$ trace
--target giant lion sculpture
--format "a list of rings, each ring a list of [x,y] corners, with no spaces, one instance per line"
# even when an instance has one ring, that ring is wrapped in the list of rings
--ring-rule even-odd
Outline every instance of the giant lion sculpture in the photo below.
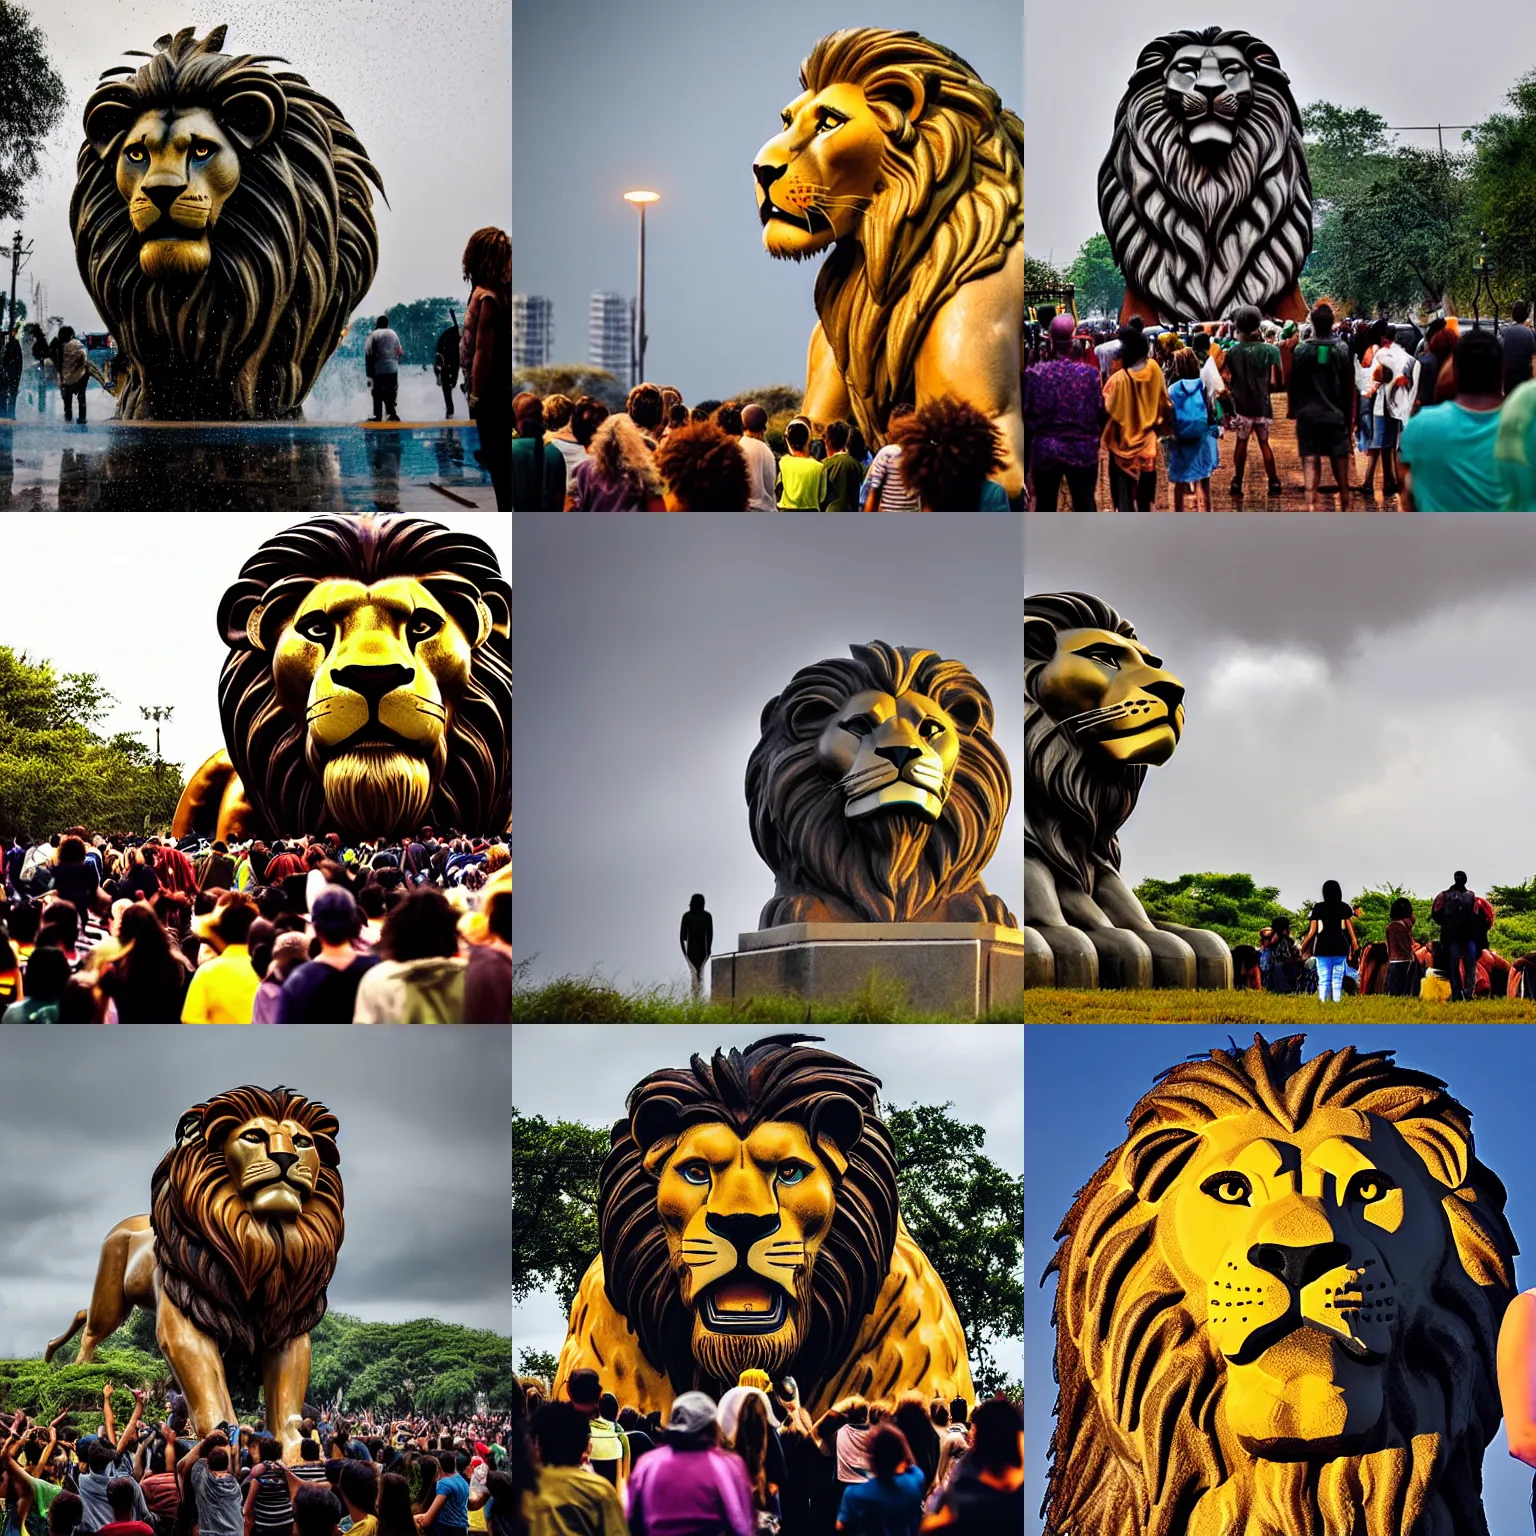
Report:
[[[859,27],[823,36],[800,66],[801,93],[781,113],[783,129],[760,148],[753,167],[765,248],[774,257],[802,261],[832,247],[815,285],[818,322],[811,335],[803,409],[812,420],[854,419],[872,446],[883,444],[892,404],[951,396],[967,401],[993,420],[1005,440],[1003,483],[1014,498],[1023,494],[1021,376],[1024,300],[1023,123],[963,58],[914,32]]]
[[[1514,1245],[1501,1181],[1476,1157],[1468,1112],[1435,1076],[1396,1065],[1390,1052],[1326,1051],[1303,1063],[1301,1035],[1269,1042],[1256,1041],[1169,1068],[1130,1113],[1128,1136],[1084,1185],[1061,1224],[1054,1260],[1057,1400],[1045,1514],[1047,1536],[1487,1536],[1481,1497],[1483,1456],[1501,1421],[1494,1360],[1500,1320],[1514,1292]]]
[[[366,151],[335,105],[294,72],[272,70],[270,55],[223,55],[226,27],[217,26],[199,41],[190,27],[160,38],[143,66],[110,68],[87,102],[70,215],[80,273],[126,368],[117,414],[127,419],[270,419],[296,416],[318,373],[341,339],[353,309],[372,284],[378,253],[370,185],[384,187]]]
[[[1231,954],[1219,934],[1151,919],[1121,873],[1118,831],[1134,810],[1148,767],[1167,762],[1179,743],[1184,726],[1183,685],[1138,638],[1132,625],[1098,597],[1071,592],[1028,596],[1024,608],[1025,903],[1026,985],[1231,988]]]
[[[814,1417],[845,1395],[890,1396],[910,1388],[930,1396],[974,1398],[965,1338],[946,1288],[906,1229],[898,1209],[894,1150],[878,1106],[879,1078],[813,1043],[817,1036],[779,1035],[647,1076],[628,1094],[626,1118],[615,1123],[599,1186],[600,1251],[580,1283],[556,1375],[555,1392],[574,1370],[592,1367],[624,1402],[666,1415],[675,1394],[699,1388],[717,1397],[750,1368],[796,1377],[802,1403]]]
[[[987,690],[964,665],[927,650],[876,642],[851,646],[851,658],[832,658],[801,669],[761,711],[759,742],[748,759],[746,797],[754,846],[775,874],[775,893],[761,911],[760,928],[808,922],[955,922],[1018,925],[1002,899],[988,892],[979,875],[998,844],[1011,798],[1010,768],[993,735],[994,710]]]
[[[1168,322],[1228,319],[1240,305],[1252,304],[1268,315],[1301,321],[1307,312],[1298,281],[1313,241],[1312,202],[1299,110],[1274,50],[1250,33],[1213,27],[1167,33],[1143,48],[1115,116],[1113,139],[1099,172],[1098,195],[1102,224],[1127,285],[1121,317]]]
[[[260,1384],[268,1427],[283,1443],[285,1460],[296,1460],[310,1364],[310,1332],[322,1319],[344,1229],[337,1118],[323,1105],[283,1087],[268,1089],[247,1085],[194,1105],[177,1123],[174,1147],[163,1156],[151,1179],[151,1213],[124,1218],[106,1237],[88,1310],[79,1311],[67,1332],[47,1344],[48,1360],[84,1326],[76,1363],[89,1363],[99,1343],[125,1322],[135,1306],[154,1314],[157,1342],[187,1401],[195,1434],[237,1423],[230,1385]]]
[[[229,652],[220,678],[220,712],[227,746],[192,775],[172,823],[176,837],[196,831],[217,837],[286,836],[326,827],[369,838],[391,836],[424,824],[474,835],[496,835],[509,828],[511,815],[511,590],[488,543],[422,517],[320,516],[283,531],[261,545],[220,601],[216,623]]]

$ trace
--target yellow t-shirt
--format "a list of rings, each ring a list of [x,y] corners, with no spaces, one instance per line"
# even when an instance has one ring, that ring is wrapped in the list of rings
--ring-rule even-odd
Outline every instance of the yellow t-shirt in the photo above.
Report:
[[[181,1021],[187,1023],[235,1024],[252,1022],[255,996],[260,983],[251,964],[248,947],[244,944],[229,944],[217,958],[199,967],[191,979],[184,1002]]]
[[[819,510],[822,485],[822,464],[812,457],[798,457],[787,451],[779,462],[779,474],[782,481],[782,494],[778,505],[782,509]]]
[[[376,1517],[372,1515],[367,1515],[352,1523],[346,1536],[375,1536],[377,1525]]]

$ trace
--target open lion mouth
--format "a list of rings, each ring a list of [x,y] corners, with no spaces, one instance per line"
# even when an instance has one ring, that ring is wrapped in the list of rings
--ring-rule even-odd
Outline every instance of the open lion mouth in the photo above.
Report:
[[[705,1323],[712,1331],[728,1333],[772,1333],[782,1327],[787,1317],[788,1305],[786,1295],[780,1288],[760,1279],[748,1276],[727,1278],[712,1285],[705,1294],[701,1314]]]
[[[766,199],[759,204],[760,223],[766,228],[775,218],[789,223],[798,228],[814,234],[820,229],[833,233],[833,226],[829,218],[817,207],[810,207],[799,213],[784,209]]]

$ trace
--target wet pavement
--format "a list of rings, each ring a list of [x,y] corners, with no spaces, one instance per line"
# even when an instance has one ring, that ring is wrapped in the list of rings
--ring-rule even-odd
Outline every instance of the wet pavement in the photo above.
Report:
[[[0,420],[0,510],[104,510],[441,511],[456,505],[495,510],[491,480],[475,459],[479,436],[473,422],[408,422],[383,426],[353,422],[296,422],[245,424],[127,424],[93,419],[85,426],[23,414],[21,421]]]

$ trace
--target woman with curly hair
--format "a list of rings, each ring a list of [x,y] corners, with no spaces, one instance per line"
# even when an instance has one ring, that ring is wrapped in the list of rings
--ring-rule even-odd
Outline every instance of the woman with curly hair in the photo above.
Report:
[[[495,487],[498,510],[511,510],[511,343],[510,296],[512,247],[510,236],[501,229],[486,226],[472,234],[463,253],[463,276],[474,285],[462,331],[461,358],[470,411],[476,421],[480,439],[480,457]]]
[[[565,511],[666,511],[660,475],[638,428],[626,414],[606,418],[594,433],[588,458],[575,467],[565,503]]]
[[[666,483],[664,498],[667,511],[746,511],[748,488],[746,460],[735,439],[711,420],[673,428],[664,439],[656,454],[656,463]]]
[[[892,439],[901,445],[901,474],[918,497],[924,511],[1007,511],[1009,506],[1002,485],[989,477],[1004,464],[1002,436],[988,417],[961,400],[945,397],[930,402],[899,420],[892,430]]]

